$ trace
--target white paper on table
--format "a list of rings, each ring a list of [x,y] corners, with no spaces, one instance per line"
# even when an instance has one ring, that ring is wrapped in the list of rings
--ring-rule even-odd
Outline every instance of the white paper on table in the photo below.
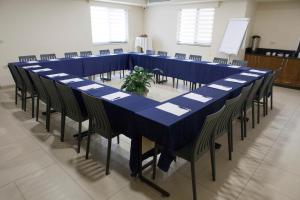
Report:
[[[156,106],[156,108],[175,115],[177,116],[180,116],[192,110],[185,108],[183,108],[175,104],[167,102],[168,103],[161,104],[163,105]]]
[[[228,65],[229,68],[240,68],[242,66],[234,65]]]
[[[209,87],[221,90],[228,91],[232,89],[232,87],[229,87],[221,85],[216,84],[212,84],[207,87]]]
[[[56,73],[58,74],[53,74],[47,75],[47,77],[51,78],[58,77],[62,77],[67,76],[70,74],[62,73]]]
[[[211,63],[207,63],[205,64],[214,65],[218,65],[220,63],[216,63],[212,62]]]
[[[169,59],[178,59],[175,57],[169,57]]]
[[[53,59],[49,59],[49,61],[58,61],[60,59],[54,58]]]
[[[159,57],[161,55],[153,54],[155,55],[150,55],[154,57]]]
[[[21,68],[26,69],[30,69],[43,67],[39,65],[32,65],[30,66],[25,66]]]
[[[183,97],[198,101],[204,103],[205,103],[211,100],[212,99],[214,98],[210,97],[207,97],[203,96],[200,94],[193,93],[189,93],[183,96]]]
[[[229,82],[242,83],[246,83],[246,81],[244,80],[236,79],[230,78],[226,78],[225,81]]]
[[[76,59],[82,58],[80,56],[76,56],[71,58]]]
[[[25,63],[38,63],[38,61],[28,61]]]
[[[241,75],[255,77],[259,77],[259,75],[258,74],[248,73],[244,72],[239,74],[241,74]]]
[[[88,55],[88,57],[96,57],[96,55]]]
[[[117,92],[106,95],[102,96],[103,99],[104,97],[104,99],[112,101],[124,98],[129,96],[131,95],[123,92],[118,91],[120,92]]]
[[[45,68],[43,69],[31,70],[36,73],[38,72],[42,72],[51,71],[53,70],[49,68]]]
[[[268,72],[265,71],[252,69],[248,71],[250,71],[251,72],[260,73],[264,74]]]
[[[189,62],[193,62],[195,60],[189,59],[185,59],[185,61]]]
[[[101,88],[104,86],[97,84],[92,84],[88,85],[79,87],[77,88],[84,91],[92,90],[90,89],[96,89]]]
[[[79,82],[83,81],[83,79],[77,78],[73,78],[69,79],[61,80],[59,81],[66,84],[68,83],[72,83]]]

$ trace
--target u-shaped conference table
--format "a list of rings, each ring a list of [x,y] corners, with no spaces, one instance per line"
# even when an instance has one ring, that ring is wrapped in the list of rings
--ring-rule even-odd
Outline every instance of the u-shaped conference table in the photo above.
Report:
[[[269,70],[257,70],[246,67],[233,66],[207,62],[203,61],[183,60],[177,59],[173,57],[164,57],[156,55],[147,55],[139,53],[123,53],[119,54],[114,54],[88,57],[64,58],[45,61],[22,62],[8,63],[16,67],[21,67],[39,74],[39,75],[67,85],[75,91],[77,97],[81,98],[80,93],[84,93],[102,99],[112,127],[116,130],[131,138],[130,163],[130,168],[134,176],[141,171],[141,137],[143,136],[164,146],[164,150],[161,154],[158,165],[162,170],[167,171],[171,163],[174,159],[170,152],[190,142],[199,132],[206,116],[218,110],[224,105],[226,100],[238,95],[243,87],[272,72]],[[96,82],[83,78],[89,76],[109,72],[115,70],[131,70],[135,66],[140,66],[151,71],[155,68],[161,68],[166,76],[181,79],[195,83],[207,84],[204,86],[163,102],[159,102],[151,99],[133,94],[125,95],[113,99],[105,98],[111,94],[113,96],[126,93],[115,88],[105,85],[97,83],[98,88],[88,87]],[[83,102],[80,98],[79,102]]]

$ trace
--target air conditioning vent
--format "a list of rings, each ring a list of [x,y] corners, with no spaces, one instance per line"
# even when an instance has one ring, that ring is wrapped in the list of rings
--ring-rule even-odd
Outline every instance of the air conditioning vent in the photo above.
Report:
[[[148,3],[153,3],[166,2],[171,0],[148,0]]]

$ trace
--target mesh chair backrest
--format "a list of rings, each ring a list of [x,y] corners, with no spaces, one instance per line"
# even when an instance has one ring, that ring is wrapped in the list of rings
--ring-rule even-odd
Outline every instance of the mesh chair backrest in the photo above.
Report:
[[[36,61],[37,59],[38,58],[34,55],[29,55],[25,56],[19,56],[19,61],[21,62]]]
[[[260,99],[266,94],[268,86],[273,75],[272,73],[271,73],[266,76],[268,77],[265,77],[263,82],[260,88],[259,89],[258,94],[258,98]]]
[[[246,102],[250,92],[253,85],[253,83],[250,84],[250,85],[243,87],[243,89],[241,91],[241,97],[238,105],[234,112],[234,116],[239,116],[242,110],[244,105]]]
[[[248,98],[247,96],[247,100],[245,106],[248,107],[252,104],[252,102],[256,96],[257,92],[261,85],[263,81],[263,77],[255,81],[253,86],[250,92]]]
[[[190,54],[189,59],[197,61],[201,61],[202,60],[202,56],[198,55],[191,55]]]
[[[10,65],[8,66],[12,75],[16,85],[18,88],[22,88],[23,84],[22,78],[21,77],[15,66]]]
[[[34,86],[31,79],[28,74],[23,68],[20,67],[16,69],[18,70],[21,77],[25,85],[27,91],[31,91],[29,92],[33,93],[35,92]]]
[[[116,54],[123,53],[123,49],[121,48],[116,48],[118,49],[114,49],[114,53]]]
[[[215,57],[213,60],[213,62],[221,64],[227,64],[228,63],[228,59],[224,58]]]
[[[216,125],[219,121],[221,115],[224,111],[225,106],[223,106],[220,110],[214,113],[207,116],[202,126],[200,133],[198,134],[194,144],[193,145],[193,154],[194,158],[200,157],[202,153],[206,152],[210,147],[211,143],[212,145],[212,140],[214,137],[214,136]]]
[[[30,72],[29,70],[29,74],[37,92],[40,99],[42,99],[44,101],[50,101],[49,96],[42,83],[39,75],[33,72]]]
[[[164,51],[158,51],[157,54],[161,56],[167,56],[168,53]]]
[[[43,77],[40,77],[45,89],[46,90],[48,95],[49,95],[51,107],[55,110],[59,112],[62,112],[64,109],[64,103],[63,105],[62,100],[60,94],[59,94],[54,81]]]
[[[57,83],[56,84],[58,91],[60,94],[65,106],[65,111],[66,115],[73,119],[77,119],[78,120],[82,118],[83,114],[81,111],[80,106],[72,88],[68,87],[68,86]]]
[[[232,65],[243,66],[247,66],[248,64],[248,62],[243,60],[233,60],[232,63]]]
[[[92,51],[81,51],[80,54],[81,57],[87,57],[92,55]]]
[[[83,100],[88,114],[90,126],[91,129],[101,135],[107,138],[111,138],[113,134],[113,131],[111,127],[110,122],[105,110],[102,100],[82,93]]]
[[[175,53],[175,57],[179,59],[185,59],[186,58],[186,54],[180,53]]]
[[[225,108],[223,113],[221,114],[219,123],[217,124],[216,131],[216,138],[222,135],[227,129],[232,116],[233,116],[235,110],[239,103],[241,97],[241,93],[240,95],[238,95],[238,96],[228,100],[226,100],[225,104]]]
[[[108,49],[104,49],[106,50],[102,50],[98,51],[100,52],[100,55],[106,55],[110,54],[110,50]]]
[[[64,52],[65,58],[70,58],[79,56],[78,55],[78,53],[76,52],[66,52],[65,54]]]
[[[154,55],[155,53],[155,51],[153,50],[146,50],[146,54],[149,55]]]
[[[45,60],[56,59],[56,54],[52,53],[54,54],[41,54],[40,57],[41,60]]]

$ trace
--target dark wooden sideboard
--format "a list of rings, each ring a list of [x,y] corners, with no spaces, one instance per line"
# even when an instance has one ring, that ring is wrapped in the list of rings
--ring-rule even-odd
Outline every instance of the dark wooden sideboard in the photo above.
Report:
[[[282,67],[282,69],[279,73],[277,79],[275,80],[275,84],[277,85],[295,88],[300,89],[300,59],[298,58],[289,58],[291,57],[286,58],[282,57],[270,56],[254,54],[250,54],[246,53],[245,56],[245,60],[248,61],[248,66],[255,68],[264,68],[269,69],[276,70]]]

